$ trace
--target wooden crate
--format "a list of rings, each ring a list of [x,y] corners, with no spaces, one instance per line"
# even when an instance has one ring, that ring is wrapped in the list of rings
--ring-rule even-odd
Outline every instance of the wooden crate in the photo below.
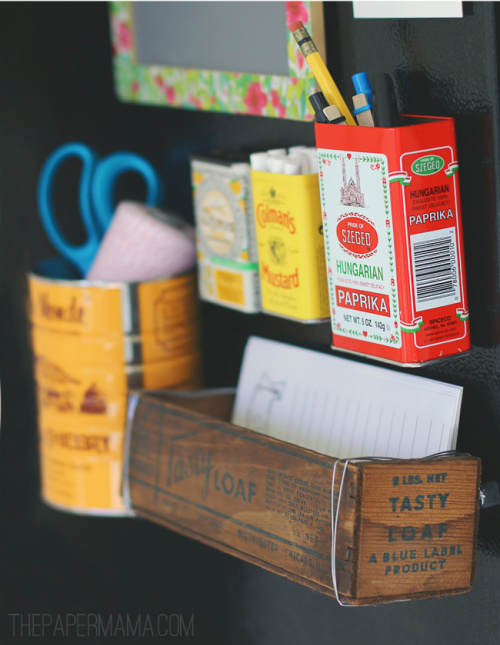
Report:
[[[331,565],[332,531],[331,512],[332,476],[336,459],[230,424],[234,391],[216,390],[194,393],[165,392],[143,393],[131,402],[134,413],[129,423],[124,470],[124,496],[136,514],[324,593],[335,596]],[[337,526],[335,563],[338,597],[342,603],[360,605],[455,594],[470,590],[474,578],[479,507],[480,459],[465,455],[406,460],[349,462],[342,490]],[[344,464],[337,462],[334,500],[337,504]]]

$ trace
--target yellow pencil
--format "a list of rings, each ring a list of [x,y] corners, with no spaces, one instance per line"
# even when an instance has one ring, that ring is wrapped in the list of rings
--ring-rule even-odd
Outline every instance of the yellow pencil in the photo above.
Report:
[[[290,26],[290,30],[293,34],[295,39],[307,61],[313,73],[316,80],[329,104],[337,106],[340,112],[345,117],[348,125],[357,125],[324,62],[307,30],[301,21],[297,20]]]

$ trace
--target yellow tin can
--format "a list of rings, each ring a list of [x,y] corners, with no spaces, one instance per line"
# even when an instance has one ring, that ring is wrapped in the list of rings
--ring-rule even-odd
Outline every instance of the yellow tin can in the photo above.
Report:
[[[38,409],[43,500],[57,508],[77,513],[127,515],[120,492],[123,441],[129,392],[138,389],[188,389],[201,387],[201,347],[196,272],[139,283],[112,283],[47,277],[35,271],[29,275],[30,312]]]
[[[328,292],[318,176],[317,174],[299,175],[288,175],[252,170],[252,185],[259,259],[259,268],[263,310],[272,314],[305,322],[314,322],[329,318]]]

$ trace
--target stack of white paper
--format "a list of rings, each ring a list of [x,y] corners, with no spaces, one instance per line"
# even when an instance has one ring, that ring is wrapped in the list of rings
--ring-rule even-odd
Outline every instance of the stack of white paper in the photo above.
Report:
[[[233,413],[232,423],[335,457],[348,458],[368,456],[410,458],[418,458],[443,451],[455,449],[462,396],[462,387],[385,368],[377,367],[252,336],[245,350]]]

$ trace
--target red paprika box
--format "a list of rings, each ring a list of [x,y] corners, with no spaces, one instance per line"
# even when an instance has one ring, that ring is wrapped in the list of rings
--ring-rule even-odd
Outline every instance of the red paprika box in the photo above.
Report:
[[[470,350],[469,317],[466,290],[463,241],[454,120],[450,118],[402,116],[405,125],[393,128],[363,127],[315,123],[315,133],[318,152],[320,190],[334,348],[358,353],[408,366],[414,366]]]

